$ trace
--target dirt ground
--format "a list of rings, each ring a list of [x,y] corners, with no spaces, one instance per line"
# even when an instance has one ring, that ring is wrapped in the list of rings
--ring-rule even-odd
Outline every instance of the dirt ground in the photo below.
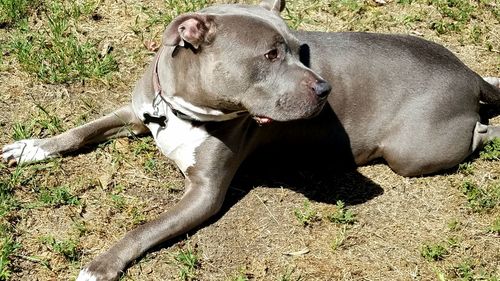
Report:
[[[375,163],[350,172],[327,174],[293,171],[282,180],[264,174],[266,184],[246,182],[246,174],[231,187],[222,213],[198,229],[152,250],[128,268],[121,280],[178,280],[183,265],[175,259],[180,251],[191,249],[200,260],[192,273],[192,280],[498,280],[500,276],[500,232],[492,230],[500,218],[499,194],[493,194],[493,206],[476,210],[462,189],[465,182],[473,183],[480,189],[498,193],[500,182],[500,162],[474,158],[468,165],[434,176],[407,178],[396,175],[384,163]],[[19,205],[2,217],[2,223],[8,222],[18,248],[10,257],[10,280],[74,280],[80,268],[123,236],[125,232],[165,211],[182,196],[183,178],[174,165],[157,151],[151,137],[114,140],[65,157],[20,168],[3,166],[0,175],[4,181],[21,170],[21,179],[12,192]],[[131,90],[154,54],[145,47],[150,40],[158,41],[164,24],[154,20],[157,14],[165,15],[173,10],[168,1],[101,0],[96,11],[103,18],[84,20],[80,26],[86,36],[98,42],[99,48],[110,43],[120,68],[109,77],[65,84],[47,84],[22,68],[14,55],[4,52],[0,72],[0,146],[13,142],[14,125],[48,118],[35,104],[41,104],[50,115],[60,119],[64,130],[94,119],[129,101]],[[385,5],[372,1],[293,1],[284,16],[292,26],[305,30],[348,31],[354,30],[413,34],[443,44],[482,76],[500,76],[500,24],[494,12],[498,12],[499,1],[470,1],[477,9],[473,17],[457,30],[439,34],[430,23],[441,17],[432,1],[388,1]],[[337,200],[342,200],[355,215],[354,224],[334,223],[326,218],[336,210]],[[64,200],[59,204],[42,201],[43,191],[63,187],[78,201]],[[424,246],[442,244],[447,251],[435,261],[424,258]],[[304,227],[296,213],[301,210],[315,213]],[[72,241],[74,246],[68,253],[61,250],[57,241]],[[0,36],[5,43],[14,31],[0,28]],[[34,130],[34,137],[44,137],[54,134],[46,130]],[[470,39],[475,30],[480,30],[479,39]],[[352,2],[360,4],[361,8],[346,6]],[[334,10],[331,3],[345,3]],[[490,122],[500,124],[499,117]]]

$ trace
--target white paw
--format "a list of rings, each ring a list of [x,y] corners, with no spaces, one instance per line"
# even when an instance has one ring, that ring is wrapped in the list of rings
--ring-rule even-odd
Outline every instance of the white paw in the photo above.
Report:
[[[483,79],[486,81],[490,84],[499,88],[500,88],[500,78],[494,77],[484,77]]]
[[[4,146],[2,150],[2,156],[4,161],[11,163],[13,162],[18,164],[22,164],[26,163],[40,161],[53,157],[55,156],[42,148],[42,140],[28,139],[30,140],[23,140]]]
[[[92,274],[92,273],[87,270],[89,269],[85,269],[81,270],[76,280],[77,281],[97,281],[97,277]]]

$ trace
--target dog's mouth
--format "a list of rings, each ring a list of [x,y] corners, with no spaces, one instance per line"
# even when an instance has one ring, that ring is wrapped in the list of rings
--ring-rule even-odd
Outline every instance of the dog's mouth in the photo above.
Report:
[[[260,125],[264,125],[272,123],[274,120],[268,117],[262,116],[253,116],[252,118]]]

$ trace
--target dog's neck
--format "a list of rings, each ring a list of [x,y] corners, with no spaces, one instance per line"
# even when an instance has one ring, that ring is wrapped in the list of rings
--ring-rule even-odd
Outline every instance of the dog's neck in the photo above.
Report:
[[[166,47],[161,47],[155,59],[153,74],[153,86],[155,94],[154,93],[155,98],[152,105],[155,107],[155,102],[159,97],[161,101],[166,103],[175,116],[183,120],[194,122],[216,122],[225,121],[237,118],[247,113],[247,111],[237,111],[226,113],[219,110],[206,107],[202,107],[194,105],[188,102],[181,97],[175,96],[168,93],[162,88],[160,80],[159,71],[160,60]]]

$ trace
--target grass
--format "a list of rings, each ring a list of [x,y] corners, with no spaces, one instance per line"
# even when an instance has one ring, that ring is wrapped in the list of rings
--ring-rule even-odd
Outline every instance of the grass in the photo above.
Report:
[[[496,235],[500,235],[500,217],[497,217],[492,223],[488,230],[489,232],[494,234]]]
[[[336,235],[333,240],[331,244],[331,248],[333,251],[337,251],[338,250],[343,246],[347,236],[346,231],[347,233],[347,227],[345,226],[344,225]]]
[[[62,186],[64,187],[50,188],[42,189],[39,196],[39,200],[46,206],[51,206],[49,207],[56,208],[65,205],[79,205],[80,201],[78,197],[70,192],[66,186]]]
[[[18,185],[21,180],[22,176],[22,167],[16,167],[13,172],[9,175],[0,174],[1,175],[0,182],[0,217],[3,217],[7,215],[13,210],[18,207],[17,201],[13,195],[14,188]],[[1,170],[6,171],[6,168],[4,164],[0,163]]]
[[[456,231],[460,230],[460,229],[462,226],[461,222],[455,219],[454,219],[450,221],[449,221],[447,225],[449,230],[452,231]]]
[[[7,230],[8,227],[4,226],[0,226],[0,280],[8,280],[11,275],[11,257],[16,251],[21,245],[15,241],[10,230]]]
[[[56,116],[51,114],[48,109],[38,104],[34,104],[37,106],[38,112],[31,115],[29,120],[14,123],[11,135],[13,140],[19,140],[33,138],[41,138],[49,136],[53,136],[64,131],[61,119]]]
[[[291,269],[287,269],[284,274],[282,274],[280,278],[277,280],[282,281],[299,281],[304,280],[301,274],[298,274],[298,276],[294,275],[294,274],[296,270],[297,269],[293,268]]]
[[[341,198],[361,212],[355,214],[341,202],[323,202],[313,197],[303,204],[301,195],[282,195],[271,189],[274,215],[282,225],[264,225],[260,217],[250,209],[240,209],[252,198],[247,197],[218,220],[223,223],[208,226],[210,235],[203,231],[197,231],[211,255],[206,265],[197,251],[188,247],[175,254],[173,269],[145,259],[124,273],[124,280],[175,279],[223,280],[215,271],[234,272],[234,267],[244,264],[245,274],[236,275],[234,280],[336,280],[341,278],[399,280],[413,279],[404,273],[414,270],[405,263],[419,269],[418,278],[434,280],[436,271],[442,272],[442,280],[493,280],[497,249],[494,242],[500,234],[496,192],[498,177],[499,144],[488,145],[478,160],[460,165],[458,173],[418,179],[403,179],[377,167],[362,170],[385,192],[366,204],[358,203],[357,198],[336,196],[337,190],[333,188],[325,197]],[[153,53],[145,50],[142,43],[145,38],[158,41],[163,27],[178,14],[220,1],[212,0],[130,1],[126,3],[100,1],[0,0],[0,91],[0,109],[8,114],[0,118],[1,144],[17,139],[53,136],[70,127],[93,119],[111,106],[123,102]],[[85,248],[85,263],[95,253],[102,252],[102,240],[115,241],[121,233],[158,215],[177,201],[181,195],[183,179],[163,161],[151,137],[131,140],[125,152],[117,142],[110,141],[95,152],[73,155],[59,167],[47,165],[10,168],[0,164],[0,224],[6,227],[1,232],[0,279],[19,280],[30,274],[41,279],[72,280]],[[408,33],[444,43],[481,73],[494,75],[500,70],[496,61],[499,40],[493,30],[498,27],[499,7],[494,0],[468,1],[396,0],[381,6],[370,0],[320,1],[288,1],[284,15],[291,27],[309,30],[342,30]],[[408,243],[411,236],[421,239],[444,229],[432,225],[434,221],[410,212],[414,209],[424,214],[431,204],[440,204],[429,217],[450,223],[446,231],[460,237],[460,243],[452,240],[429,244],[429,256],[442,256],[442,261],[430,263],[420,257],[423,246]],[[46,221],[50,219],[70,222],[72,235],[63,239],[30,229],[53,230],[60,226]],[[281,250],[292,243],[307,244],[313,254],[290,258],[282,256]],[[55,89],[67,91],[68,108],[63,110],[43,92]],[[249,241],[249,247],[228,258],[231,246],[239,246],[229,240],[240,235]],[[284,224],[278,216],[292,212],[299,223]],[[21,256],[43,256],[51,266],[21,258]],[[327,204],[334,209],[321,218],[319,204]],[[101,187],[95,178],[109,172],[109,180]],[[385,257],[366,264],[366,253]],[[235,225],[224,229],[224,224],[236,214]],[[158,254],[176,252],[175,247],[166,247]],[[360,188],[345,181],[338,185],[354,189]],[[113,44],[113,50],[102,48],[109,39]],[[390,241],[381,240],[388,232],[395,238]],[[211,231],[220,236],[211,244]],[[95,13],[102,15],[103,21],[92,19]],[[11,85],[12,79],[30,83]],[[441,245],[449,253],[441,254],[437,245]],[[389,264],[398,270],[383,271]],[[154,200],[162,200],[161,204],[148,206]],[[315,223],[323,218],[334,223]],[[463,195],[457,195],[457,181]],[[435,201],[444,193],[446,200]],[[226,247],[227,251],[220,251],[215,247]],[[357,247],[346,247],[352,241]],[[34,201],[38,208],[29,208]],[[426,222],[421,228],[414,226]],[[154,270],[145,272],[152,265]],[[38,103],[44,107],[32,107]]]
[[[36,6],[38,1],[28,0],[0,0],[0,26],[10,26],[14,25],[27,17],[31,8]]]
[[[297,208],[294,210],[294,214],[296,218],[301,225],[305,227],[310,225],[314,222],[319,220],[319,217],[317,211],[312,208],[310,201],[306,200],[305,202],[304,200],[303,207],[301,208]]]
[[[124,209],[127,204],[126,200],[122,195],[118,194],[111,194],[110,197],[113,203],[114,207],[120,210]]]
[[[442,242],[435,242],[425,243],[420,249],[420,255],[426,260],[430,262],[441,261],[446,257],[452,254],[452,249],[460,247],[460,239],[457,237],[451,236],[446,241]]]
[[[475,6],[471,5],[470,1],[464,0],[430,0],[429,4],[433,5],[437,9],[441,16],[440,18],[430,23],[430,28],[434,30],[439,34],[443,34],[451,32],[455,32],[459,31],[463,28],[465,24],[469,22],[472,16],[476,9]]]
[[[230,280],[233,281],[248,281],[250,280],[248,275],[244,272],[244,268],[241,268],[237,273],[232,276]]]
[[[195,251],[188,245],[185,250],[181,249],[175,256],[174,259],[177,264],[179,268],[179,276],[180,280],[187,281],[196,280],[196,271],[200,266],[200,260],[196,251]]]
[[[474,166],[472,162],[465,162],[458,165],[458,172],[459,172],[465,175],[473,175],[474,173]]]
[[[14,211],[18,209],[20,205],[13,194],[14,189],[18,186],[22,179],[23,169],[22,167],[16,167],[12,173],[8,174],[6,172],[6,167],[0,162],[0,244],[0,280],[8,280],[11,274],[12,266],[11,258],[18,248],[20,248],[20,244],[16,241],[15,236],[16,231],[13,226],[13,220],[15,220],[15,216],[13,216]]]
[[[52,236],[46,236],[41,238],[41,242],[47,246],[52,252],[59,254],[69,261],[73,262],[79,260],[80,256],[81,256],[81,252],[78,247],[78,242],[71,239],[57,240]]]
[[[500,139],[495,137],[492,141],[488,142],[480,153],[480,158],[485,160],[492,161],[500,160]]]
[[[478,280],[491,281],[496,281],[500,280],[498,273],[493,272],[489,272],[482,266],[476,262],[468,258],[461,261],[450,269],[450,277],[457,280],[464,281],[474,281]]]
[[[483,187],[481,187],[476,184],[469,181],[463,181],[461,188],[462,193],[466,196],[469,206],[473,212],[481,212],[488,211],[492,209],[500,204],[500,182],[493,183]]]
[[[330,221],[339,224],[354,224],[356,220],[355,215],[352,211],[345,208],[345,203],[339,200],[338,202],[337,200],[335,211],[333,212],[329,215],[327,217]]]
[[[87,40],[82,40],[78,25],[81,18],[88,16],[96,9],[97,1],[66,1],[45,0],[39,7],[41,27],[32,27],[25,23],[20,23],[20,27],[14,31],[9,44],[11,51],[24,70],[36,76],[42,81],[49,83],[67,83],[83,81],[87,79],[97,79],[102,78],[117,70],[118,65],[112,54],[102,53],[96,47],[98,42]]]
[[[441,243],[429,243],[431,244],[426,244],[422,247],[420,251],[421,255],[425,260],[430,261],[438,261],[444,259],[445,256],[449,254],[449,252],[447,246]]]

